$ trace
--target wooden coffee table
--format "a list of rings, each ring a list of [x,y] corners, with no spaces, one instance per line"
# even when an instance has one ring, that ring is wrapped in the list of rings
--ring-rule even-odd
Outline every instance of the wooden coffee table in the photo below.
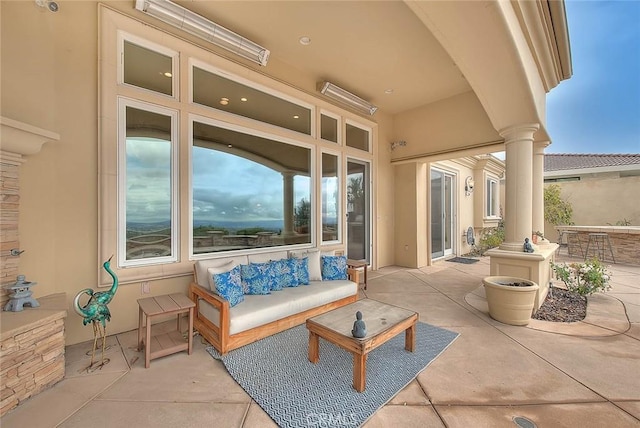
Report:
[[[319,361],[319,336],[324,339],[344,349],[353,354],[353,387],[359,392],[364,392],[366,385],[366,365],[368,353],[402,332],[405,331],[405,347],[407,351],[413,352],[415,347],[415,327],[419,316],[416,312],[369,299],[364,299],[306,320],[306,326],[309,331],[309,340],[308,357],[309,361],[315,364]],[[363,320],[366,324],[367,334],[365,338],[354,338],[351,333],[357,310],[363,314]]]

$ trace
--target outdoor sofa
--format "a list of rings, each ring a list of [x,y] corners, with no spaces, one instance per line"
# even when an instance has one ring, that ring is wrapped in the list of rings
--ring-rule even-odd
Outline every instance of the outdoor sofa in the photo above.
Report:
[[[195,302],[194,328],[222,354],[255,341],[303,323],[309,318],[356,301],[358,297],[358,284],[350,279],[357,280],[357,271],[346,268],[346,258],[335,256],[331,253],[322,253],[318,250],[304,250],[302,251],[275,251],[257,254],[243,255],[197,261],[194,265],[194,279],[189,288],[189,298]],[[215,281],[229,280],[231,272],[244,271],[250,266],[263,268],[269,263],[293,263],[292,259],[297,260],[297,266],[307,265],[309,276],[308,285],[281,286],[281,289],[271,290],[266,294],[243,294],[241,302],[234,304],[237,296],[230,297],[232,302],[221,296]],[[333,262],[342,262],[348,279],[322,279],[323,269],[327,272]],[[304,271],[303,270],[278,278],[286,283],[296,283],[296,277]]]

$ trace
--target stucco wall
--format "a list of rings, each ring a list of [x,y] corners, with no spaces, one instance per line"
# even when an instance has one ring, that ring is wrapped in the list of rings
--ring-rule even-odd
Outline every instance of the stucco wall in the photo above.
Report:
[[[573,224],[581,226],[599,226],[616,225],[616,222],[626,220],[632,225],[636,226],[640,225],[640,176],[622,177],[609,177],[602,178],[588,178],[578,181],[551,183],[544,185],[556,184],[561,187],[561,197],[573,206]],[[546,223],[545,228],[545,233],[551,241],[556,242],[558,237],[553,225]]]
[[[453,147],[460,148],[475,147],[489,143],[498,143],[503,140],[493,127],[479,101],[473,92],[467,92],[415,109],[396,115],[394,122],[396,139],[408,142],[406,146],[397,148],[392,155],[392,159],[400,159],[408,157],[415,157],[428,153],[434,153],[450,151]]]
[[[38,284],[33,290],[35,298],[65,291],[70,313],[65,322],[67,345],[91,339],[93,335],[92,328],[83,326],[80,317],[73,313],[71,303],[77,292],[85,288],[96,288],[100,263],[98,259],[98,134],[98,2],[64,2],[63,10],[56,14],[50,13],[30,2],[1,2],[2,70],[2,115],[61,134],[60,140],[45,144],[39,154],[28,156],[20,171],[21,184],[20,243],[25,252],[21,255],[19,271]],[[382,266],[393,263],[393,180],[386,143],[391,140],[392,120],[381,114],[374,119],[380,121],[378,132],[384,144],[374,165],[375,178],[374,195],[376,238],[374,250]],[[186,292],[191,276],[149,282],[151,294],[142,294],[140,283],[121,285],[109,307],[113,317],[107,327],[108,335],[137,328],[138,316],[137,298],[176,292]],[[302,78],[300,70],[293,70],[276,61],[271,71],[280,79],[314,85],[316,81],[310,76]],[[117,2],[116,7],[130,9],[133,2]],[[316,89],[311,86],[304,90],[312,94]]]

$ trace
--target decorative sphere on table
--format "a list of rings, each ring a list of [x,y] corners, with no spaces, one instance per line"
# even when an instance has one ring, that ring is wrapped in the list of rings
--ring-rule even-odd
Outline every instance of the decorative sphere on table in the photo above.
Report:
[[[359,310],[356,313],[356,320],[354,323],[353,329],[352,331],[352,335],[357,338],[363,338],[365,337],[367,332],[365,323],[362,319],[362,314]]]

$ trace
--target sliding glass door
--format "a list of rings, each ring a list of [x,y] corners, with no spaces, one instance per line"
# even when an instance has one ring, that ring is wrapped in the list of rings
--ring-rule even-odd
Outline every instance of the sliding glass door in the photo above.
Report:
[[[437,169],[431,168],[431,175],[430,191],[431,199],[431,239],[432,259],[443,257],[447,255],[453,254],[454,218],[454,177],[453,175]]]

